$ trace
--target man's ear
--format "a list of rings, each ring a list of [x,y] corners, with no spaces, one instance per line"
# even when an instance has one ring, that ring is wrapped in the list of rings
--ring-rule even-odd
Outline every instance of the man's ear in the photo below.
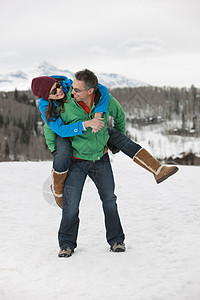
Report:
[[[88,91],[89,96],[90,95],[93,94],[94,90],[94,88],[90,88]]]

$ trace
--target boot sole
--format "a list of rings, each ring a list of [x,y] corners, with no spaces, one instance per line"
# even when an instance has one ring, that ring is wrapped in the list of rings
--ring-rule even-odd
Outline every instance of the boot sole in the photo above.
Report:
[[[116,253],[125,252],[125,250],[123,249],[117,249],[115,250],[109,250],[112,252]]]
[[[70,257],[72,256],[72,252],[71,254],[67,255],[66,254],[58,255],[59,258],[63,258]]]
[[[58,254],[58,257],[63,258],[73,256],[71,255],[75,252],[73,251],[69,254]]]
[[[176,173],[179,169],[177,166],[176,168],[169,173],[157,180],[157,184],[161,183],[162,182],[168,178],[169,177]]]

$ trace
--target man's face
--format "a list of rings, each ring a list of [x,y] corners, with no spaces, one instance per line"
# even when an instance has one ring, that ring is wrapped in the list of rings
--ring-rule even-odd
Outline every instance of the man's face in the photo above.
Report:
[[[62,99],[65,95],[63,91],[62,86],[57,82],[55,82],[52,87],[50,91],[49,98],[49,99],[57,101],[55,100],[59,100]]]
[[[72,85],[72,94],[74,95],[74,99],[77,101],[81,101],[85,102],[86,99],[87,101],[89,94],[90,96],[90,92],[91,88],[90,90],[86,90],[85,86],[83,81],[80,81],[75,78]]]

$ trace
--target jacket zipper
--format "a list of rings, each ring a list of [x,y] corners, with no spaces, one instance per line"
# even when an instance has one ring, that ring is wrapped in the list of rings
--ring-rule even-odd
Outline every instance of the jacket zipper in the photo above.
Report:
[[[76,105],[82,110],[84,111],[84,112],[87,116],[89,120],[93,119],[91,117],[90,111],[88,115],[87,113],[79,103],[75,100]],[[94,154],[93,153],[97,152],[97,145],[96,147],[97,143],[97,136],[95,136],[96,140],[95,147],[95,152],[94,150],[92,154],[93,156],[93,160],[94,158]]]

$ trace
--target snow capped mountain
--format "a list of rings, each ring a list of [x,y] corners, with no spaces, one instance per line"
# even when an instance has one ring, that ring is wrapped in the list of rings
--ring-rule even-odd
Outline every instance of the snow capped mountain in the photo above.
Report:
[[[19,80],[27,80],[28,78],[27,74],[21,71],[15,71],[17,72],[13,72],[6,74],[0,74],[0,87],[3,88],[4,84],[6,87],[9,82],[10,86],[12,86],[12,85],[15,81],[17,82]]]
[[[11,91],[16,88],[19,90],[26,90],[30,89],[32,78],[39,76],[64,75],[69,78],[73,79],[74,75],[73,71],[66,70],[62,70],[52,65],[45,61],[34,69],[27,69],[22,71],[18,70],[10,73],[4,74],[0,74],[0,91]],[[100,83],[104,84],[110,89],[118,87],[122,88],[125,87],[129,87],[148,86],[148,84],[141,81],[135,80],[127,77],[123,75],[112,73],[109,74],[105,73],[96,73]]]
[[[62,70],[52,65],[45,61],[40,65],[39,65],[36,71],[38,72],[37,76],[43,76],[60,75],[65,75],[67,77],[72,78],[74,77],[74,73],[68,70]],[[34,76],[30,77],[33,78],[33,77]]]
[[[141,81],[136,80],[126,77],[126,76],[114,73],[106,74],[108,73],[96,73],[97,76],[99,81],[100,82],[106,86],[111,89],[114,88],[121,87],[119,88],[130,87],[136,87],[143,86],[147,86],[150,85],[146,83]]]

